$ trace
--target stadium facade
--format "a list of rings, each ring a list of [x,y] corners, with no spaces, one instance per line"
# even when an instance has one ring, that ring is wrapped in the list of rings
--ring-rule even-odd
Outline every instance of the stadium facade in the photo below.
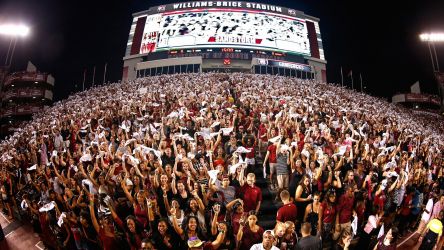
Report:
[[[32,63],[28,62],[28,66],[26,71],[13,72],[13,73],[4,72],[1,83],[0,100],[1,107],[0,112],[0,138],[12,132],[11,130],[17,127],[22,122],[30,119],[33,114],[43,111],[45,107],[50,106],[53,101],[53,92],[55,80],[51,74],[43,72],[39,72]]]
[[[326,82],[326,64],[319,25],[319,19],[308,15],[301,11],[273,5],[238,1],[193,1],[156,6],[142,12],[134,13],[125,55],[122,80],[132,80],[138,77],[189,72],[207,72],[211,71],[228,72],[248,72],[260,74],[284,75],[301,78],[315,79],[322,82]]]

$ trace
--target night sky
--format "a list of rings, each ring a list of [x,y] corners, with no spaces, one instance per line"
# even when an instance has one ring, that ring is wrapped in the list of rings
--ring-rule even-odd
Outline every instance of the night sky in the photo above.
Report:
[[[288,1],[254,1],[263,3],[274,4],[300,10],[309,15],[320,18],[320,25],[327,64],[327,81],[340,83],[340,67],[343,66],[345,83],[350,86],[350,79],[346,75],[351,69],[355,78],[355,88],[359,83],[359,73],[362,73],[363,81],[368,93],[387,98],[398,92],[408,91],[410,85],[419,80],[423,92],[436,93],[436,85],[434,81],[428,47],[419,41],[418,33],[430,31],[444,31],[444,0],[403,1],[396,5],[388,1],[326,1],[310,0]],[[20,21],[31,26],[31,35],[18,42],[12,65],[13,70],[25,69],[27,61],[31,60],[39,70],[53,74],[56,80],[55,99],[65,99],[70,93],[81,90],[84,69],[87,69],[87,87],[91,85],[93,68],[96,64],[96,83],[102,83],[104,64],[108,63],[107,81],[113,82],[122,78],[122,59],[124,55],[133,13],[145,10],[152,6],[178,1],[147,1],[135,0],[129,1],[121,0],[101,1],[93,0],[85,1],[37,0],[0,0],[0,23]],[[0,37],[0,64],[4,63],[10,38]],[[444,45],[437,45],[437,50],[440,64],[444,69]]]

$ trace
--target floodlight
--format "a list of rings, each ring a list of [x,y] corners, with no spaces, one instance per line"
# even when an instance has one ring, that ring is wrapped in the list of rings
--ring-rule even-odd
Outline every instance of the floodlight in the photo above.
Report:
[[[0,34],[11,36],[21,36],[23,37],[28,35],[30,30],[29,27],[25,26],[26,25],[4,24],[0,24]]]
[[[420,34],[420,36],[419,36],[421,41],[434,42],[443,42],[444,40],[444,33],[422,33],[424,34]]]

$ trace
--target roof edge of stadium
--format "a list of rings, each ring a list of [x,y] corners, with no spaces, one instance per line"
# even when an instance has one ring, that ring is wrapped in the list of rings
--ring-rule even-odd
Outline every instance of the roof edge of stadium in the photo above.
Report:
[[[143,10],[145,11],[136,12],[131,15],[134,17],[135,17],[143,15],[148,14],[149,10]]]
[[[163,5],[155,5],[157,6],[152,6],[145,10],[133,13],[132,16],[135,17],[143,15],[149,15],[151,9],[156,8]],[[307,14],[305,12],[298,10],[294,10],[300,15],[299,18],[305,17],[304,18],[310,19],[314,21],[319,22],[320,20],[321,19]],[[184,1],[182,2],[178,2],[167,4],[170,5],[180,3],[191,2],[189,1]],[[255,3],[257,2],[244,1],[240,1],[238,2],[244,2]],[[287,8],[289,7],[274,5],[277,7]]]
[[[304,18],[310,19],[314,21],[319,22],[320,20],[320,18],[315,17],[304,13],[303,11],[302,14],[306,17]]]

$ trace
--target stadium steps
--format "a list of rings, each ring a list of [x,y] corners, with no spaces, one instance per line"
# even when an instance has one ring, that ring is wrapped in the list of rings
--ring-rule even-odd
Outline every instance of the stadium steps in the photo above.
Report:
[[[262,202],[259,213],[258,218],[258,224],[265,230],[270,229],[274,229],[276,222],[276,214],[280,203],[275,202],[276,192],[270,191],[268,183],[263,176],[263,158],[265,154],[262,155],[263,157],[260,157],[256,154],[255,160],[256,164],[254,171],[256,178],[256,186],[260,187],[262,192]],[[256,152],[258,152],[258,148],[256,148]],[[267,171],[268,173],[268,166]]]

